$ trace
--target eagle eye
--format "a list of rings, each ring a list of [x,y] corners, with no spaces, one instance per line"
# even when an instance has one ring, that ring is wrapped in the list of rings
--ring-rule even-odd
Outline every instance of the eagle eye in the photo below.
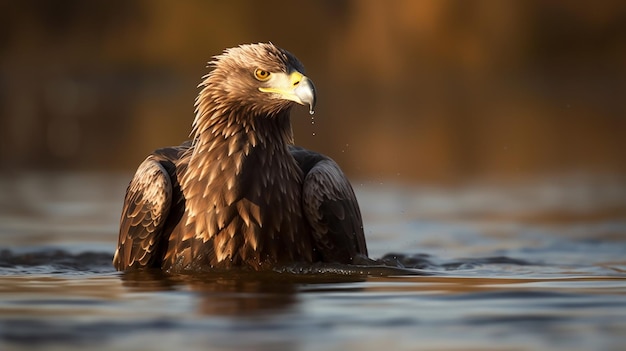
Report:
[[[260,69],[256,69],[254,73],[255,78],[260,81],[265,81],[269,79],[270,77],[270,72]]]

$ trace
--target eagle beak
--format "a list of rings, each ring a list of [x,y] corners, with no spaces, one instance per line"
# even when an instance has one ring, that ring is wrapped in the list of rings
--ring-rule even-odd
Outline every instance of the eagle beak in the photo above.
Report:
[[[298,103],[302,105],[309,105],[309,113],[313,114],[316,101],[316,94],[314,85],[310,79],[297,71],[293,71],[291,74],[277,73],[270,79],[268,87],[260,87],[259,90],[263,92],[278,94],[280,98]]]
[[[316,94],[315,87],[312,81],[305,76],[298,73],[301,77],[299,83],[296,83],[296,87],[294,91],[295,96],[300,100],[295,102],[297,102],[303,105],[309,105],[309,112],[313,115],[316,101]],[[293,75],[297,72],[291,74]]]

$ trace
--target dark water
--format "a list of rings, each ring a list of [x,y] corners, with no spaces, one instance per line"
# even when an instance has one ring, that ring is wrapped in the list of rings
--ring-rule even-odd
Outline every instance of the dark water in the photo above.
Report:
[[[626,183],[611,177],[587,179],[580,177],[558,178],[513,185],[476,184],[457,188],[424,188],[376,183],[355,184],[367,227],[366,233],[374,265],[356,267],[332,265],[292,266],[261,274],[238,272],[172,276],[157,272],[123,274],[115,272],[110,264],[116,239],[118,215],[128,175],[50,174],[5,176],[0,180],[0,350],[40,349],[63,350],[81,349],[100,350],[347,350],[626,350]]]

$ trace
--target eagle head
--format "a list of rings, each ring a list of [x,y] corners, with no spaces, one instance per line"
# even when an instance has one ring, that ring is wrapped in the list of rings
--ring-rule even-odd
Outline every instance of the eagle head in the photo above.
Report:
[[[291,108],[294,103],[308,106],[312,114],[316,100],[315,88],[311,80],[304,75],[304,67],[293,54],[270,43],[259,43],[242,45],[233,48],[227,49],[221,54],[214,57],[210,64],[212,71],[204,77],[204,81],[200,86],[204,88],[199,97],[196,106],[201,107],[202,99],[210,99],[224,111],[233,111],[247,115],[254,115],[273,116]]]

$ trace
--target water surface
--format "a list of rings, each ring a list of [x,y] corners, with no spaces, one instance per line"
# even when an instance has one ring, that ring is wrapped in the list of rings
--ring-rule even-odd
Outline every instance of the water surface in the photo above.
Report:
[[[626,184],[617,178],[558,178],[512,185],[476,184],[454,188],[430,188],[375,182],[354,184],[363,211],[370,254],[378,261],[368,266],[313,265],[284,267],[260,275],[243,272],[168,275],[157,271],[125,274],[115,272],[111,265],[121,201],[130,175],[72,174],[9,174],[0,179],[0,350],[42,349],[217,350],[416,350],[622,350],[626,344]]]

